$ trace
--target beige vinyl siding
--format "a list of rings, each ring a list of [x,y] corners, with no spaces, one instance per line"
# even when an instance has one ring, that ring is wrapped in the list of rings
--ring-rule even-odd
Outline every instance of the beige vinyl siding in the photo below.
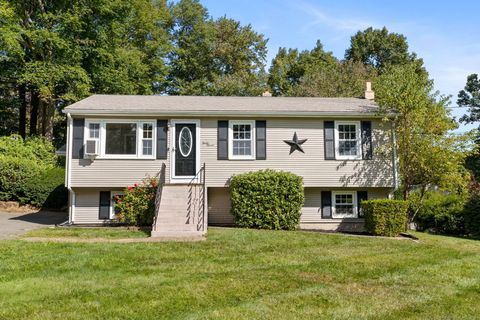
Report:
[[[323,127],[324,119],[314,118],[257,118],[257,120],[267,120],[267,160],[217,160],[217,125],[219,118],[202,118],[200,132],[200,163],[206,163],[206,185],[213,187],[222,187],[227,186],[231,175],[265,168],[290,171],[302,176],[306,187],[391,187],[393,183],[392,179],[391,160],[374,155],[374,160],[324,160]],[[97,159],[93,161],[86,159],[72,159],[71,168],[71,187],[123,187],[139,182],[147,176],[154,176],[158,174],[164,162],[166,166],[166,182],[170,183],[172,150],[171,145],[171,130],[168,131],[168,143],[169,151],[167,160],[135,159],[123,160]],[[290,147],[282,140],[290,140],[296,131],[299,139],[309,139],[302,145],[306,154],[296,151],[289,156]],[[385,131],[380,128],[380,121],[375,118],[372,122],[374,149],[385,136]]]
[[[228,188],[214,188],[210,187],[208,190],[208,223],[215,225],[230,225],[234,224],[234,220],[233,216],[230,212],[231,207],[229,190]],[[305,200],[300,219],[300,224],[316,223],[328,221],[339,222],[343,219],[322,219],[321,214],[321,191],[332,191],[331,189],[319,188],[305,188]],[[388,198],[390,189],[386,188],[369,188],[360,190],[367,190],[369,199],[375,199]],[[342,189],[338,188],[332,190],[350,190],[354,191],[358,189]],[[358,221],[363,221],[363,219],[354,219]]]
[[[100,191],[115,191],[108,189],[84,188],[78,188],[74,189],[75,193],[75,202],[74,215],[73,219],[74,224],[102,224],[112,222],[109,220],[99,219],[99,213]],[[119,188],[114,190],[120,190]]]
[[[210,186],[226,186],[231,175],[255,170],[266,169],[286,170],[302,176],[306,187],[392,187],[392,179],[391,161],[387,158],[382,159],[374,154],[374,160],[324,160],[323,127],[323,119],[275,119],[267,119],[267,160],[217,160],[217,119],[202,119],[201,142],[201,162],[206,162],[206,183]],[[296,151],[289,156],[290,147],[282,140],[290,140],[296,131],[299,139],[308,139],[302,146],[305,153]],[[373,141],[374,149],[385,136],[385,131],[380,128],[379,120],[373,120],[372,125]]]
[[[132,184],[141,182],[141,180],[149,176],[154,178],[160,171],[164,160],[147,160],[141,159],[115,160],[99,159],[92,161],[85,159],[72,159],[71,170],[71,183],[72,187],[125,187]]]

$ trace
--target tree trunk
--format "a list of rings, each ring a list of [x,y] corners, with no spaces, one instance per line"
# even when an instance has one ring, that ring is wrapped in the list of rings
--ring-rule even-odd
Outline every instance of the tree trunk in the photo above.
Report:
[[[19,118],[19,134],[23,137],[21,138],[25,138],[26,134],[26,111],[27,107],[26,94],[26,88],[25,84],[21,84],[19,88],[19,97],[20,101]]]
[[[37,135],[37,125],[38,117],[39,101],[40,103],[39,97],[37,92],[32,91],[31,94],[31,100],[30,121],[30,136]]]

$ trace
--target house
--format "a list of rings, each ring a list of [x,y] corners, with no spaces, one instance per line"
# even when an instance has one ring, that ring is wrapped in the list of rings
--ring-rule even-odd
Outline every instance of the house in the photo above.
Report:
[[[366,98],[246,97],[94,95],[65,108],[68,120],[67,138],[66,185],[70,193],[69,221],[74,224],[108,224],[116,216],[111,199],[128,186],[139,182],[146,176],[159,176],[162,182],[157,197],[157,215],[152,234],[159,236],[195,236],[205,233],[208,225],[230,225],[234,223],[230,210],[228,184],[232,175],[266,168],[289,171],[304,177],[305,201],[302,211],[300,227],[309,229],[346,230],[360,230],[364,227],[359,204],[363,199],[388,198],[396,184],[395,156],[378,155],[377,149],[385,143],[390,129],[382,123],[372,92],[367,85]]]

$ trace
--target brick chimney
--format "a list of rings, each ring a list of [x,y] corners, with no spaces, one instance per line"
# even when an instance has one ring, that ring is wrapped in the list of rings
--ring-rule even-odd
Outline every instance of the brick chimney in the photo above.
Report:
[[[371,84],[371,82],[369,81],[367,81],[366,84],[365,99],[370,100],[374,100],[374,91],[372,91]]]

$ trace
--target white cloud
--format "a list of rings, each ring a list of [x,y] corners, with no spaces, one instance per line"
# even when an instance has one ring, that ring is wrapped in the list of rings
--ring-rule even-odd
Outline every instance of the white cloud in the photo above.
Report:
[[[320,25],[324,25],[333,29],[352,32],[365,29],[371,26],[375,26],[375,24],[370,21],[356,19],[337,17],[330,16],[325,13],[321,8],[310,3],[302,1],[295,1],[295,6],[306,14],[310,15],[314,19],[303,27],[304,30],[309,29],[315,26]]]

